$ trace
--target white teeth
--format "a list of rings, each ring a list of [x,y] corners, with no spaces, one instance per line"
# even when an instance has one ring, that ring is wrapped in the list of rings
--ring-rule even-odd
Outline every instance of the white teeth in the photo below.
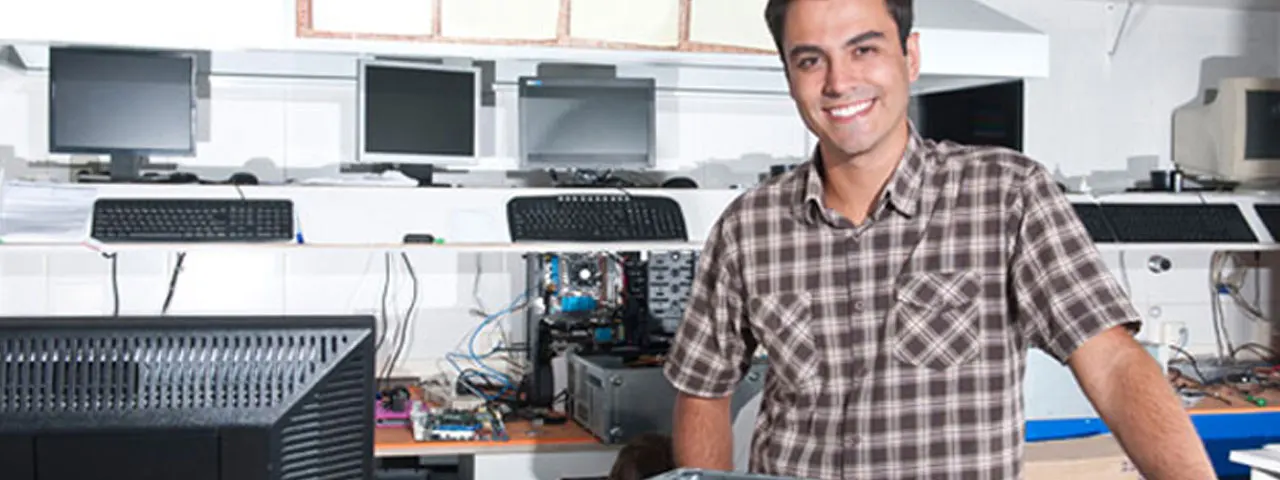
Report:
[[[872,101],[868,100],[868,101],[861,102],[836,109],[828,110],[832,115],[839,118],[845,118],[854,116],[864,112],[872,106]]]

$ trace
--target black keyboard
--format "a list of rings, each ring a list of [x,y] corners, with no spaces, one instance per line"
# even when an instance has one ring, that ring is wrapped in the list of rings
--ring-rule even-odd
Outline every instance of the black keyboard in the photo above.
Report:
[[[177,199],[161,198],[139,199],[104,198],[96,201],[94,205],[91,237],[102,242],[258,242],[293,240],[294,236],[294,217],[292,201],[271,199]]]
[[[563,194],[540,196],[524,196],[512,198],[507,205],[507,217],[510,236],[513,242],[538,241],[608,242],[625,241],[689,241],[683,213],[679,204],[670,198],[657,196],[614,194]]]

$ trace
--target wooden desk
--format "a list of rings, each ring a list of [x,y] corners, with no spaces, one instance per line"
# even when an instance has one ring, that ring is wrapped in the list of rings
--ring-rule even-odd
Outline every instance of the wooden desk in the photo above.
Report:
[[[380,428],[375,431],[375,458],[451,456],[458,456],[459,478],[466,480],[502,479],[507,480],[542,480],[552,478],[578,478],[601,477],[607,475],[621,446],[603,444],[577,424],[570,422],[560,425],[545,425],[535,430],[529,421],[514,421],[507,424],[510,439],[506,441],[443,441],[415,442],[408,428]]]
[[[514,421],[507,424],[510,439],[506,441],[440,441],[418,442],[413,439],[411,431],[407,428],[378,428],[375,432],[375,457],[388,457],[448,455],[469,455],[473,454],[548,451],[614,450],[617,448],[605,445],[577,424],[570,421],[560,425],[545,425],[535,430],[529,421]]]

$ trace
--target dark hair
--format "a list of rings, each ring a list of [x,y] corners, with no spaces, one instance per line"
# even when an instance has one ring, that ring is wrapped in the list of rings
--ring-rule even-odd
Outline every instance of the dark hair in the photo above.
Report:
[[[607,480],[640,480],[658,475],[676,468],[671,438],[664,435],[654,434],[644,434],[633,438],[620,450]]]
[[[783,49],[783,37],[785,21],[788,8],[792,0],[768,0],[764,14],[767,25],[773,38],[779,54],[785,63],[785,53]],[[905,54],[907,39],[913,28],[913,0],[883,0],[898,29],[900,43]]]

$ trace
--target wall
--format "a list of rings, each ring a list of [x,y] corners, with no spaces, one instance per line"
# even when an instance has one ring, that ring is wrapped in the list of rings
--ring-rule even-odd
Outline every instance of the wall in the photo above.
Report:
[[[1040,161],[1060,170],[1065,176],[1081,176],[1091,172],[1128,170],[1130,158],[1143,166],[1156,159],[1166,169],[1170,164],[1172,110],[1195,99],[1201,90],[1223,76],[1274,76],[1280,73],[1280,15],[1274,12],[1176,6],[1154,6],[1137,1],[1117,46],[1115,38],[1125,11],[1125,3],[1096,0],[981,0],[1049,35],[1051,43],[1051,73],[1049,78],[1028,80],[1026,87],[1026,151]],[[1114,189],[1129,182],[1095,174],[1093,188]]]
[[[1276,75],[1280,61],[1276,13],[1137,5],[1114,56],[1108,54],[1123,12],[1102,1],[1058,0],[983,0],[1052,36],[1052,77],[1027,82],[1026,151],[1067,176],[1128,169],[1131,157],[1154,157],[1164,166],[1169,162],[1169,119],[1173,108],[1192,99],[1205,78],[1224,73]],[[268,179],[331,174],[337,162],[354,157],[354,97],[351,80],[295,81],[242,78],[214,79],[208,112],[212,121],[202,139],[199,157],[182,162],[184,167],[216,176],[239,170],[252,170]],[[767,79],[743,80],[753,72],[685,72],[658,69],[632,72],[662,76],[667,85],[659,104],[659,168],[690,171],[709,185],[748,182],[768,164],[799,159],[811,145],[786,96],[774,92],[750,94],[682,89],[692,83],[731,86]],[[283,254],[272,252],[198,252],[189,256],[171,312],[351,313],[380,311],[384,266],[381,252],[337,250]],[[519,258],[508,254],[433,254],[413,259],[421,278],[430,285],[417,310],[404,372],[426,373],[438,370],[441,354],[456,347],[478,322],[471,310],[481,304],[490,312],[511,299],[521,274]],[[0,314],[101,313],[111,310],[109,264],[93,253],[24,251],[0,252]],[[47,158],[43,75],[25,76],[0,68],[0,160],[9,154],[25,159]],[[174,261],[172,254],[130,252],[119,259],[122,302],[131,313],[158,313]],[[514,154],[513,86],[504,85],[485,131],[491,143],[487,168],[510,168]],[[410,295],[407,275],[393,265],[390,311],[405,312]],[[1208,293],[1177,299],[1189,323],[1208,315]],[[1207,259],[1195,254],[1178,263],[1188,283],[1206,276]],[[1123,262],[1112,256],[1113,266],[1136,278],[1145,271],[1142,259]],[[1192,332],[1191,344],[1213,345],[1202,322]],[[532,67],[516,65],[502,74],[509,80]],[[482,181],[509,183],[516,180],[489,173]],[[11,161],[9,174],[22,169]]]

